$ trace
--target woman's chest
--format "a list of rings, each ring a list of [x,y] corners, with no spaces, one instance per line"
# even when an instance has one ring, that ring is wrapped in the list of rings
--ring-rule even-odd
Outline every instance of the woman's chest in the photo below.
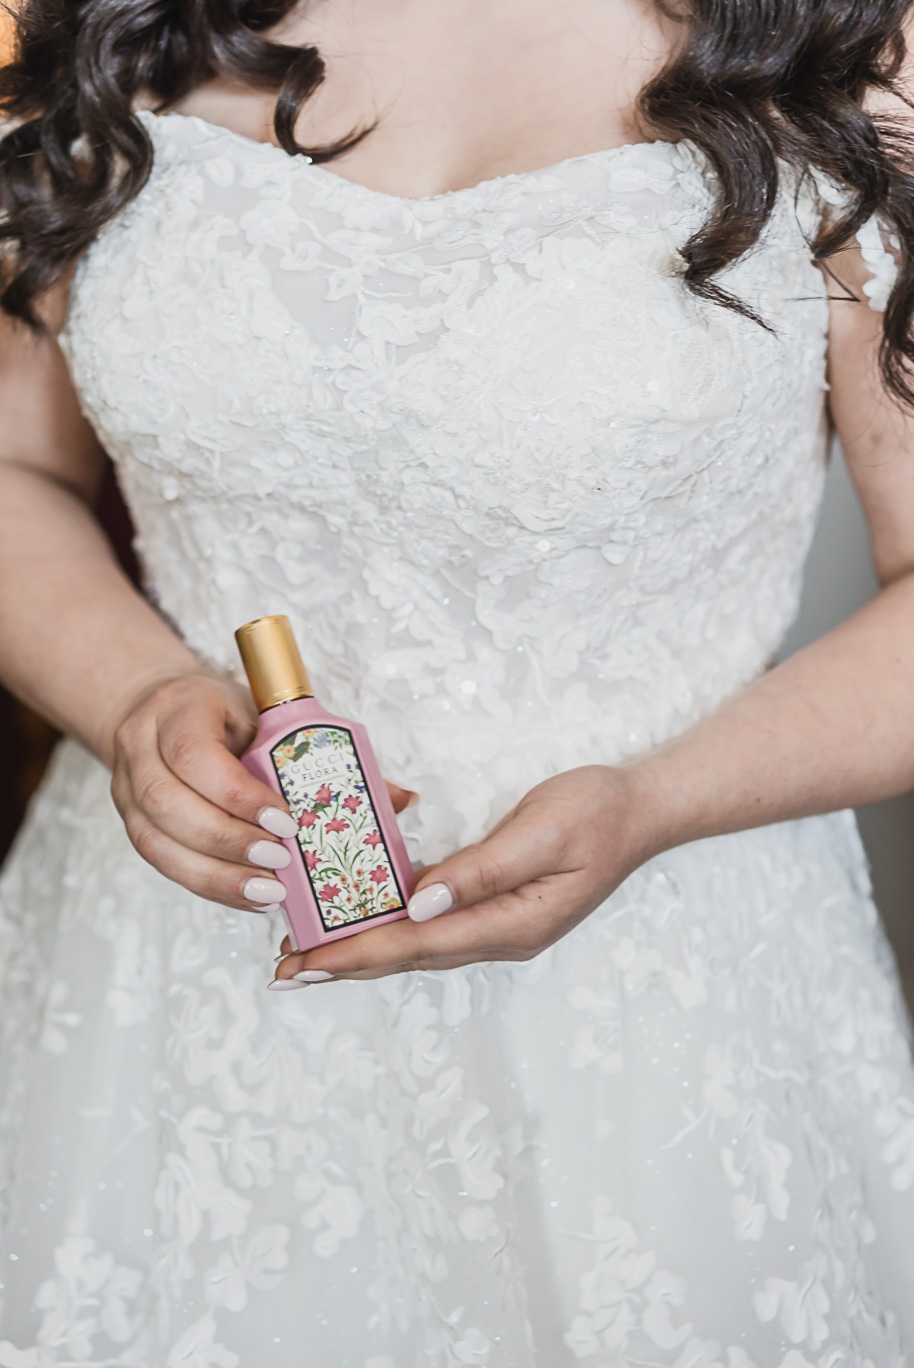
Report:
[[[825,309],[823,285],[800,238],[775,236],[729,276],[727,284],[775,322],[774,332],[692,297],[679,279],[678,249],[704,217],[708,198],[687,153],[660,145],[576,160],[536,176],[506,178],[458,195],[411,203],[360,188],[266,148],[206,134],[188,148],[169,142],[148,190],[96,245],[78,274],[66,341],[78,389],[111,450],[171,486],[231,494],[279,492],[306,505],[317,496],[423,510],[423,515],[469,520],[496,541],[503,525],[603,527],[651,504],[683,512],[699,483],[706,506],[748,486],[754,466],[783,458],[816,427],[823,389]],[[153,125],[184,137],[207,126],[170,118]]]

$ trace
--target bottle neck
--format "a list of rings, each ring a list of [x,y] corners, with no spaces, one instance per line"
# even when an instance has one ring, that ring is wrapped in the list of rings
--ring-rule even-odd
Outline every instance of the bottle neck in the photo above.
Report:
[[[314,701],[314,693],[302,691],[287,698],[280,699],[260,709],[260,716],[275,715],[278,710],[292,703],[305,703]]]

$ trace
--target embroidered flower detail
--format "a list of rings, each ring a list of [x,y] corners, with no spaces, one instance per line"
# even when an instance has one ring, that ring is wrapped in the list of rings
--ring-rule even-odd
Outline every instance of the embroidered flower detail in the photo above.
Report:
[[[342,890],[338,884],[334,884],[326,883],[319,891],[319,896],[322,901],[331,902],[340,896]]]
[[[379,885],[387,881],[388,877],[388,872],[384,867],[379,865],[372,870],[369,875],[370,880],[376,884]]]
[[[342,807],[353,813],[355,813],[361,805],[362,800],[354,795],[350,795],[342,802]]]
[[[382,838],[377,830],[374,830],[365,837],[363,843],[372,847],[372,849],[376,848],[382,842]]]
[[[349,826],[349,822],[343,818],[336,817],[326,823],[326,831],[331,832],[340,832],[346,830]]]

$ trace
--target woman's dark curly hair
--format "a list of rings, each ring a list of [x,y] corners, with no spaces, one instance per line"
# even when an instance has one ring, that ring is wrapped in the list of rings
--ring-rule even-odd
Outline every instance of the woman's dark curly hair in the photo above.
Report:
[[[812,250],[823,261],[845,248],[874,212],[900,242],[898,277],[885,312],[881,364],[886,385],[901,401],[914,406],[914,145],[901,120],[869,114],[863,105],[870,93],[902,94],[895,86],[905,57],[904,27],[913,0],[684,0],[682,41],[666,67],[642,92],[639,107],[650,136],[690,140],[706,154],[718,177],[717,199],[709,219],[683,248],[683,278],[696,295],[755,317],[747,305],[727,293],[715,278],[757,242],[777,200],[780,158],[800,168],[816,167],[846,190],[846,206],[824,222]],[[0,143],[0,243],[0,305],[9,314],[39,327],[35,301],[66,273],[104,225],[137,195],[149,175],[153,153],[147,133],[131,111],[140,92],[167,108],[205,81],[221,76],[277,94],[275,133],[283,149],[325,162],[352,147],[364,130],[332,146],[301,148],[294,137],[298,110],[324,79],[325,67],[317,49],[271,43],[263,35],[292,13],[299,0],[20,0],[15,12],[16,44],[14,58],[0,73],[0,107],[13,126]],[[657,0],[672,15],[680,0]]]

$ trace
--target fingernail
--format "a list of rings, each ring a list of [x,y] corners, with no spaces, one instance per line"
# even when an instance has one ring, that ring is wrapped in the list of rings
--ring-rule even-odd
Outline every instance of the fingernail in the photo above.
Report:
[[[267,985],[268,990],[273,991],[282,991],[298,989],[307,985],[301,982],[296,982],[295,979],[280,979],[276,978]]]
[[[449,887],[442,883],[436,883],[419,890],[409,901],[407,907],[408,916],[413,920],[419,922],[430,920],[450,910],[454,906],[455,898]]]
[[[278,903],[262,904],[258,904],[256,910],[260,913],[273,913],[281,910],[282,904]]]
[[[283,839],[288,839],[296,835],[298,826],[294,818],[286,812],[278,808],[264,807],[258,815],[257,821],[264,829],[274,835]]]
[[[260,840],[251,844],[246,853],[246,858],[252,864],[275,869],[287,868],[291,861],[291,855],[284,847],[274,842]]]
[[[283,901],[286,896],[286,889],[279,881],[271,879],[255,877],[247,880],[243,888],[243,896],[250,901],[261,904],[275,904]]]
[[[329,980],[335,976],[330,972],[319,970],[303,970],[293,976],[293,979],[303,984],[314,983]]]
[[[408,809],[415,806],[420,802],[420,795],[415,791],[409,791],[409,797],[405,805]]]

